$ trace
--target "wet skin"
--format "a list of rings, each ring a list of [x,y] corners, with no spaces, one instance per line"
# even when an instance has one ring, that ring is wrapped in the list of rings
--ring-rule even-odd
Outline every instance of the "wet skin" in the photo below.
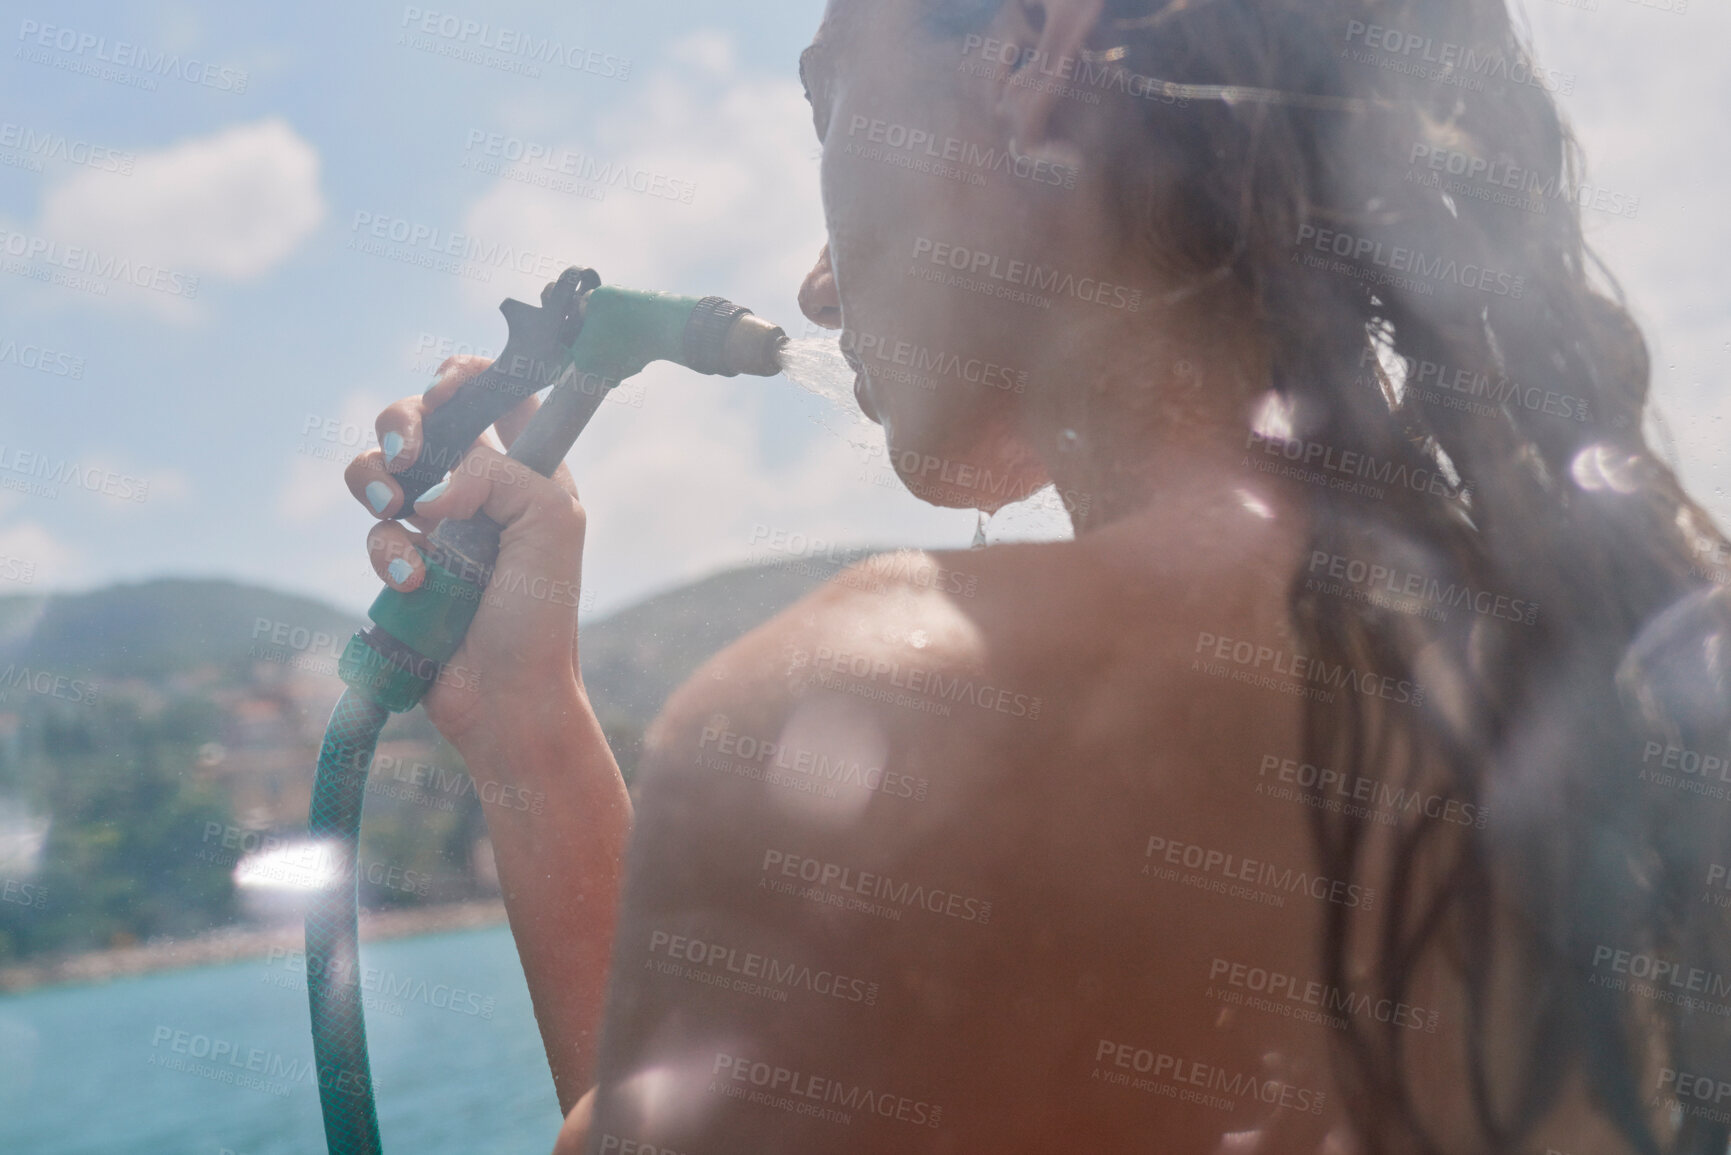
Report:
[[[482,608],[456,663],[479,674],[474,685],[438,686],[426,708],[476,773],[548,795],[542,816],[488,810],[500,876],[567,1121],[561,1153],[601,1133],[677,1151],[1351,1151],[1327,1050],[1336,1031],[1305,1018],[1323,919],[1333,906],[1369,914],[1377,898],[1317,877],[1304,806],[1278,789],[1303,746],[1287,604],[1291,576],[1307,562],[1309,486],[1258,468],[1250,432],[1267,397],[1257,332],[1229,318],[1203,328],[1153,305],[1172,289],[1119,223],[1106,156],[1121,128],[1097,108],[965,63],[960,43],[919,25],[912,0],[832,4],[801,66],[823,152],[822,187],[830,239],[799,296],[808,319],[839,331],[862,371],[855,391],[911,492],[938,505],[992,508],[1053,480],[1078,528],[1076,541],[915,554],[861,564],[719,654],[675,694],[647,736],[634,798],[626,798],[576,666],[576,609],[513,596]],[[506,525],[500,568],[570,583],[579,577],[584,517],[569,474],[541,480],[482,444],[413,526],[484,510]],[[1136,289],[1147,308],[1057,294],[1046,309],[933,279],[939,243]],[[1437,1090],[1427,1109],[1446,1136],[1466,1118],[1455,987],[1427,971],[1411,994],[1415,1066]],[[1076,169],[1073,188],[991,169],[980,184],[886,162],[892,126]],[[1083,50],[1099,19],[1100,0],[1005,3],[989,35],[1055,61]],[[378,421],[406,446],[388,466],[375,450],[349,469],[357,498],[382,481],[387,517],[401,501],[390,475],[413,461],[421,416],[485,363],[458,360],[430,396],[397,402]],[[874,355],[898,342],[1009,367],[1027,384],[1020,392],[950,374],[915,382]],[[411,529],[381,520],[368,544],[381,579],[406,590],[422,579]],[[849,1124],[737,1096],[758,1092],[833,1107],[832,1084],[855,1104]],[[1550,1132],[1562,1150],[1611,1150],[1590,1122]],[[1243,642],[1270,685],[1234,680]],[[858,1086],[887,1096],[888,1112],[859,1109]],[[526,424],[531,404],[500,424],[504,445]],[[1273,974],[1299,995],[1257,1001]]]

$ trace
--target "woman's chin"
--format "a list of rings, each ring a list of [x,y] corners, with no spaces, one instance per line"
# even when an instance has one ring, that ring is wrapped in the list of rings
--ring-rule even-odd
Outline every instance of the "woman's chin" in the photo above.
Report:
[[[978,509],[990,514],[1005,506],[1025,499],[1049,483],[1042,473],[999,460],[991,464],[982,464],[975,458],[913,448],[897,448],[892,440],[886,439],[890,461],[906,489],[926,503],[943,508]],[[885,428],[889,432],[890,425],[886,415]]]

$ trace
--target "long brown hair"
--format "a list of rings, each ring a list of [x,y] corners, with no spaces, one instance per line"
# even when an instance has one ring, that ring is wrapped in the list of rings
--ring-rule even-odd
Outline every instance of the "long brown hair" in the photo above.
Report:
[[[1393,853],[1373,854],[1363,820],[1313,807],[1314,846],[1325,874],[1373,884],[1388,897],[1369,926],[1333,906],[1319,961],[1333,985],[1401,1000],[1420,968],[1443,960],[1463,985],[1476,1151],[1516,1151],[1575,1078],[1634,1150],[1725,1153],[1728,1129],[1718,1113],[1655,1110],[1658,1071],[1731,1077],[1731,1030],[1718,1014],[1617,989],[1608,959],[1674,960],[1710,977],[1731,974],[1724,934],[1701,892],[1709,863],[1730,861],[1720,803],[1640,773],[1654,751],[1726,749],[1728,616],[1702,556],[1725,557],[1725,540],[1645,442],[1649,355],[1614,283],[1582,241],[1580,155],[1552,96],[1575,79],[1537,65],[1499,0],[1108,0],[1088,66],[1134,98],[1120,154],[1103,158],[1150,257],[1254,312],[1295,440],[1356,451],[1397,470],[1447,479],[1442,486],[1388,486],[1380,501],[1319,488],[1310,557],[1395,560],[1426,588],[1466,592],[1465,613],[1418,613],[1399,597],[1340,597],[1295,573],[1289,597],[1293,627],[1311,656],[1412,680],[1430,691],[1419,710],[1366,698],[1306,705],[1307,760],[1448,799],[1487,816],[1482,827],[1408,811],[1389,833]],[[1364,1146],[1377,1152],[1444,1151],[1407,1068],[1404,1028],[1353,1021],[1340,1043],[1336,1070]],[[982,30],[1004,0],[926,0],[934,28],[950,36]],[[1361,979],[1348,964],[1367,936],[1378,965]]]

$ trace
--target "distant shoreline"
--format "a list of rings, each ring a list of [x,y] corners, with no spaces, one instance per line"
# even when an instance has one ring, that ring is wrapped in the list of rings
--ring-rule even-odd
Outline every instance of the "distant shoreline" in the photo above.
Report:
[[[0,994],[16,994],[47,987],[104,983],[164,971],[225,964],[266,956],[271,949],[300,949],[304,944],[304,929],[299,923],[263,928],[226,928],[183,939],[86,952],[45,961],[0,967]],[[491,926],[506,922],[505,908],[499,899],[361,913],[361,941],[378,941]]]

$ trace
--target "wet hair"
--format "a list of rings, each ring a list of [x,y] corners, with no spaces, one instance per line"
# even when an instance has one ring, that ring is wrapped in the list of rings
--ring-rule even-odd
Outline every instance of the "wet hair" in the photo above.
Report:
[[[1725,914],[1704,895],[1711,864],[1731,863],[1723,805],[1688,759],[1726,755],[1731,624],[1719,587],[1727,542],[1645,440],[1649,354],[1613,280],[1583,244],[1581,213],[1583,163],[1550,91],[1573,81],[1536,63],[1501,0],[1109,0],[1077,84],[1120,95],[1094,111],[1125,119],[1112,154],[1085,160],[1109,168],[1121,218],[1161,273],[1198,287],[1197,307],[1247,307],[1264,335],[1282,443],[1364,455],[1381,495],[1316,487],[1308,558],[1289,586],[1292,629],[1309,658],[1423,688],[1422,704],[1347,691],[1305,703],[1305,760],[1418,796],[1449,799],[1452,816],[1408,807],[1386,828],[1313,804],[1311,823],[1319,870],[1379,889],[1373,916],[1331,905],[1317,963],[1333,986],[1401,1001],[1439,967],[1459,981],[1473,1151],[1516,1152],[1577,1085],[1634,1151],[1726,1152],[1725,1112],[1656,1108],[1663,1072],[1731,1080],[1731,1021],[1712,1010],[1614,988],[1667,962],[1690,990],[1731,1012]],[[1362,1146],[1371,1153],[1455,1150],[1464,1121],[1436,1119],[1409,1066],[1406,1024],[1366,1024],[1354,1016],[1336,1044],[1336,1075]],[[948,37],[983,31],[1004,0],[922,0],[934,31]],[[1396,589],[1339,591],[1311,578],[1317,558],[1380,565]],[[1367,951],[1377,964],[1364,976],[1348,961]]]

